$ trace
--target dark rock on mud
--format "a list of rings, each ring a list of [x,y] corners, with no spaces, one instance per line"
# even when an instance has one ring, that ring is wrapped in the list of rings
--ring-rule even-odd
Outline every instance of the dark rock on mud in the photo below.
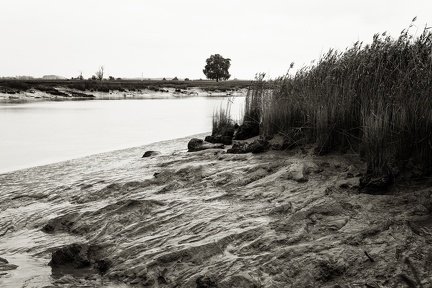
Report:
[[[42,231],[46,233],[51,234],[57,232],[69,232],[74,224],[79,215],[78,213],[70,213],[56,218],[50,219],[47,224],[46,224],[42,227]]]
[[[270,145],[268,141],[263,139],[258,139],[251,143],[243,142],[242,143],[238,142],[234,143],[232,147],[233,148],[227,149],[227,153],[235,154],[254,153],[260,153],[268,151],[270,149]]]
[[[299,183],[303,183],[308,181],[308,170],[309,170],[304,164],[298,163],[297,164],[293,164],[287,168],[286,179],[292,180],[295,181]]]
[[[214,144],[206,142],[201,139],[195,138],[194,138],[190,140],[188,144],[188,152],[194,152],[209,149],[223,149],[225,145],[221,144]]]
[[[267,151],[270,149],[270,145],[268,141],[264,139],[258,139],[256,140],[250,144],[249,145],[248,149],[253,153],[262,153]]]
[[[147,151],[143,154],[142,158],[150,157],[159,155],[160,153],[161,152],[153,151],[149,150],[151,151]]]
[[[71,244],[71,245],[61,248],[52,253],[52,258],[49,264],[51,267],[56,268],[65,267],[82,268],[90,266],[90,261],[88,257],[88,246],[81,244]]]
[[[216,280],[211,276],[199,276],[196,280],[197,288],[217,288],[218,286]]]
[[[234,137],[234,140],[245,140],[259,135],[259,123],[258,123],[254,121],[246,121],[238,128],[237,132]]]
[[[234,154],[242,154],[250,152],[247,148],[248,148],[248,144],[246,143],[235,142],[231,148],[227,150],[227,153]]]
[[[366,174],[360,178],[359,187],[363,193],[372,194],[376,195],[379,194],[386,194],[388,190],[393,183],[393,179],[392,175],[386,174],[380,175],[376,175],[368,173],[369,174]]]
[[[70,245],[63,247],[53,252],[51,260],[48,265],[50,265],[53,269],[60,268],[73,268],[77,269],[84,268],[89,268],[93,269],[102,274],[106,273],[111,265],[111,260],[105,259],[102,255],[102,247],[97,245],[92,245],[75,243]]]
[[[227,136],[217,135],[213,136],[213,135],[211,136],[207,136],[205,137],[205,141],[210,143],[217,144],[232,145],[232,136]]]

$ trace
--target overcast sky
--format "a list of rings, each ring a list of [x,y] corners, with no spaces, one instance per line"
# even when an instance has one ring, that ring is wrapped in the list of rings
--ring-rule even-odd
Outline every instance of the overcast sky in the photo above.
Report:
[[[231,60],[231,78],[252,79],[257,72],[264,72],[271,77],[284,75],[292,61],[297,68],[308,64],[331,48],[343,50],[358,40],[369,44],[374,33],[387,31],[396,38],[403,29],[408,27],[414,17],[418,17],[411,32],[419,35],[427,23],[432,26],[432,0],[391,1],[387,0],[299,0],[295,1],[285,0],[136,0],[0,0],[0,23],[1,31],[0,54],[0,76],[10,76],[25,75],[37,77],[52,74],[75,78],[82,71],[84,78],[90,78],[100,65],[104,65],[106,74],[116,77],[173,77],[197,79],[205,77],[202,71],[207,57],[217,53]]]

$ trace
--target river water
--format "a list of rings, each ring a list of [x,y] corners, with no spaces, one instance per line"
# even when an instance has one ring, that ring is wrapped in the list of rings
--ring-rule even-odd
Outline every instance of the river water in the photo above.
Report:
[[[244,97],[229,98],[225,97],[186,97],[188,98],[135,100],[109,100],[46,102],[10,103],[0,103],[0,173],[52,163],[109,151],[142,145],[196,134],[211,131],[213,113],[221,107],[225,108],[231,102],[231,111],[234,118],[239,118],[244,102]]]

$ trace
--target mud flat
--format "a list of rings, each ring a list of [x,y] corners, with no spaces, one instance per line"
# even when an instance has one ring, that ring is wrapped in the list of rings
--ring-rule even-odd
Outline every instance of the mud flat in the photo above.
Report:
[[[365,170],[364,164],[355,154],[313,156],[313,147],[287,151],[270,151],[260,154],[228,154],[225,149],[212,149],[196,152],[185,151],[190,137],[38,167],[0,175],[0,286],[7,287],[403,287],[403,277],[425,287],[432,286],[432,212],[431,188],[419,186],[397,187],[387,194],[377,195],[358,193],[359,178]],[[158,151],[153,153],[141,158],[145,151]]]

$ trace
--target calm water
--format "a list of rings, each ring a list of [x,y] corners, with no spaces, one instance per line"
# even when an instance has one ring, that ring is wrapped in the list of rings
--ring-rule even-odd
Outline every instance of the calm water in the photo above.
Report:
[[[159,141],[173,139],[210,131],[213,112],[221,106],[225,108],[229,98],[215,97],[193,97],[180,99],[122,100],[69,101],[61,102],[42,102],[18,104],[10,104],[0,103],[0,173],[76,158],[102,152],[143,145]],[[234,117],[239,117],[245,97],[237,97],[232,104],[231,110]]]

